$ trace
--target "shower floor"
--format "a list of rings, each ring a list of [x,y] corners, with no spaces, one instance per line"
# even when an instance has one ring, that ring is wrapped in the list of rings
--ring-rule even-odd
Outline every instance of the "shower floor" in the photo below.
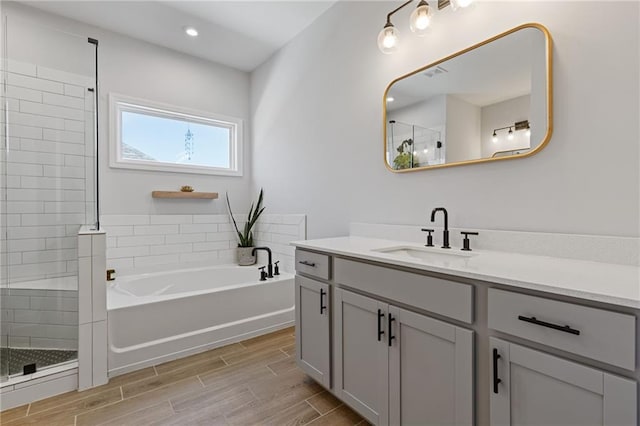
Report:
[[[40,370],[41,368],[77,359],[77,351],[63,350],[33,349],[0,348],[0,376],[19,374],[23,372],[24,365],[33,364],[35,361],[37,370]]]

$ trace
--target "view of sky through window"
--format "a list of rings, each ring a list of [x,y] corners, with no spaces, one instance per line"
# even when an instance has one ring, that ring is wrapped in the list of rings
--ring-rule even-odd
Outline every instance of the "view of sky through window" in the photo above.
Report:
[[[121,124],[122,157],[126,159],[155,161],[168,163],[225,168],[230,168],[230,129],[216,126],[170,118],[162,117],[127,111],[122,111]]]

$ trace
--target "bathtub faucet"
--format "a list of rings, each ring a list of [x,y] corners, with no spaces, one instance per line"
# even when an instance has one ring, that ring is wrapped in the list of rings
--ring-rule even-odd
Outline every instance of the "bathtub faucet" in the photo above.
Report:
[[[273,278],[273,273],[272,254],[271,249],[268,247],[254,247],[252,251],[252,256],[255,256],[257,251],[260,250],[264,250],[267,252],[268,256],[267,274],[267,278]]]

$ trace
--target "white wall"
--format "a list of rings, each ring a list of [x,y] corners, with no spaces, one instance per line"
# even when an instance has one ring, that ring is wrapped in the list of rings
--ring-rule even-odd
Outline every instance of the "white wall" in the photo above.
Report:
[[[446,100],[446,114],[447,118],[445,143],[446,149],[446,163],[460,162],[480,158],[481,109],[480,108],[457,97],[452,95],[447,95]]]
[[[395,2],[339,2],[252,75],[252,101],[254,185],[266,187],[270,211],[308,213],[308,238],[348,234],[348,222],[426,223],[432,207],[447,206],[452,226],[494,229],[639,236],[639,128],[639,44],[638,40],[639,4],[633,2],[607,3],[606,7],[595,7],[593,2],[480,2],[472,11],[437,13],[430,36],[423,38],[412,37],[406,27],[401,28],[403,44],[395,55],[382,55],[376,47],[376,36]],[[525,22],[538,22],[548,27],[554,39],[554,135],[546,149],[530,158],[394,175],[383,166],[382,122],[382,99],[385,87],[392,79]],[[408,21],[408,10],[394,16],[397,25]]]
[[[226,208],[222,197],[218,200],[210,202],[179,200],[155,200],[151,198],[151,191],[157,189],[172,190],[186,184],[203,191],[229,192],[236,209],[245,210],[251,197],[248,191],[250,186],[249,77],[248,73],[196,58],[171,50],[53,15],[15,3],[3,2],[3,12],[9,16],[9,30],[13,19],[26,19],[46,26],[99,40],[100,102],[100,204],[102,214],[199,213],[225,212]],[[225,177],[112,169],[108,167],[108,109],[107,98],[110,91],[149,100],[215,113],[238,117],[244,120],[245,142],[244,177]]]
[[[498,141],[493,143],[492,136],[494,129],[510,126],[513,126],[517,121],[530,120],[530,108],[531,96],[526,95],[483,107],[481,110],[481,145],[482,157],[490,157],[496,152],[516,149],[529,148],[531,140],[537,146],[545,132],[536,140],[532,139],[526,135],[526,131],[514,131],[513,140],[508,140],[508,130],[503,130],[496,132],[498,136]],[[538,123],[545,128],[547,123]],[[539,135],[542,133],[538,132],[535,134]]]

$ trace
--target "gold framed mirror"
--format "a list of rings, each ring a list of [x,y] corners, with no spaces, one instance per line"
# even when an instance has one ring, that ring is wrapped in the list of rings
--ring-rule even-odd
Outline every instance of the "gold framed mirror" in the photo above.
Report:
[[[393,80],[386,88],[383,99],[383,127],[384,163],[390,171],[398,173],[527,157],[539,152],[549,142],[552,132],[552,41],[549,31],[538,23],[529,23],[517,27]]]

